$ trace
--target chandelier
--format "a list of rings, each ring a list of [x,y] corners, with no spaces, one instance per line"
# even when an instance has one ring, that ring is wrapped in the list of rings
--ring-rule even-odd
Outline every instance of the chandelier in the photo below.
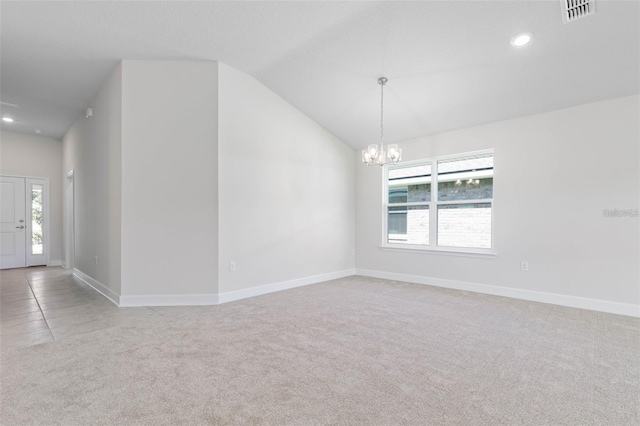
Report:
[[[379,77],[378,82],[381,88],[381,106],[380,135],[380,145],[374,144],[370,144],[367,148],[362,150],[362,162],[368,166],[371,165],[384,165],[388,160],[394,163],[400,162],[402,150],[398,148],[398,144],[392,144],[388,145],[388,150],[385,154],[384,145],[384,129],[383,125],[384,111],[383,107],[384,105],[384,85],[387,83],[388,79],[384,77]]]

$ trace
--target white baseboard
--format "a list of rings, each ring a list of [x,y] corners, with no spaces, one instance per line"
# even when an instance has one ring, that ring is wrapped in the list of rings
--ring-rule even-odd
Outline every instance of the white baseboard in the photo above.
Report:
[[[60,266],[62,265],[62,261],[59,259],[53,259],[55,260],[50,260],[49,259],[48,266]]]
[[[126,295],[120,296],[119,307],[132,307],[155,306],[183,306],[206,305],[214,305],[218,304],[218,296],[215,294],[179,294],[175,295],[136,295],[128,296]]]
[[[362,269],[350,269],[318,275],[217,294],[151,295],[120,296],[104,285],[76,268],[73,274],[120,307],[215,305],[322,282],[354,275],[354,274],[371,277],[480,293],[531,301],[635,317],[640,317],[640,306],[631,304],[566,295],[505,287],[469,282],[390,272]]]
[[[80,279],[88,285],[111,301],[116,305],[119,306],[119,302],[120,296],[103,284],[86,274],[74,267],[73,271],[73,275]]]
[[[182,306],[205,305],[214,305],[238,300],[279,291],[316,283],[344,277],[354,275],[355,269],[340,271],[312,276],[240,290],[218,294],[189,294],[167,295],[123,295],[119,297],[119,307],[125,307],[158,306]]]
[[[241,290],[219,293],[218,298],[218,303],[226,303],[252,297],[289,289],[350,276],[355,274],[355,268],[345,270],[311,276],[301,278],[287,281],[269,284]]]
[[[528,290],[503,287],[477,283],[444,279],[397,273],[363,269],[356,269],[356,274],[371,277],[433,286],[513,298],[570,307],[635,317],[640,317],[640,305],[629,304],[589,298]]]

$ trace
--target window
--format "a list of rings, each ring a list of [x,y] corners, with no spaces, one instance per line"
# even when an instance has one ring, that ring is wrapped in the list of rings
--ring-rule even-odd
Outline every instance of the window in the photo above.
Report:
[[[44,254],[43,247],[43,185],[39,184],[31,184],[31,255],[40,255]]]
[[[387,190],[388,195],[387,214],[388,243],[396,243],[429,245],[429,203],[431,199],[431,167],[430,162],[416,165],[402,166],[394,166],[388,169]]]
[[[469,251],[486,251],[492,247],[493,179],[493,153],[485,151],[423,160],[407,163],[387,166],[385,180],[385,246],[390,247],[423,248],[438,250]]]

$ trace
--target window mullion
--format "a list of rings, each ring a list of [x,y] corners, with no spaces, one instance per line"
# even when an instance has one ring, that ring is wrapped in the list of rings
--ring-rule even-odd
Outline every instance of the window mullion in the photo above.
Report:
[[[431,200],[429,206],[429,246],[433,247],[437,246],[437,205],[438,183],[438,167],[437,162],[435,159],[431,164]]]
[[[408,207],[415,206],[428,206],[430,203],[426,201],[419,201],[421,202],[417,202],[397,203],[390,203],[386,204],[386,207],[405,207],[410,206]]]
[[[448,205],[469,204],[477,204],[492,203],[494,199],[490,198],[492,199],[468,199],[458,200],[442,201],[437,204],[439,205]]]

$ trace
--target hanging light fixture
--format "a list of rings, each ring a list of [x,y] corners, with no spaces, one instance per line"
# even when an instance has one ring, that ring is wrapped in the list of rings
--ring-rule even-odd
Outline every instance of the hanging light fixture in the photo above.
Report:
[[[384,129],[383,124],[384,114],[384,85],[387,83],[388,79],[384,77],[379,77],[378,82],[381,88],[381,120],[380,127],[381,137],[380,145],[374,144],[370,144],[367,148],[362,150],[362,160],[367,166],[372,165],[384,165],[388,160],[394,163],[398,163],[401,158],[401,154],[402,150],[398,148],[398,144],[392,144],[388,145],[388,150],[385,154],[384,145]]]

